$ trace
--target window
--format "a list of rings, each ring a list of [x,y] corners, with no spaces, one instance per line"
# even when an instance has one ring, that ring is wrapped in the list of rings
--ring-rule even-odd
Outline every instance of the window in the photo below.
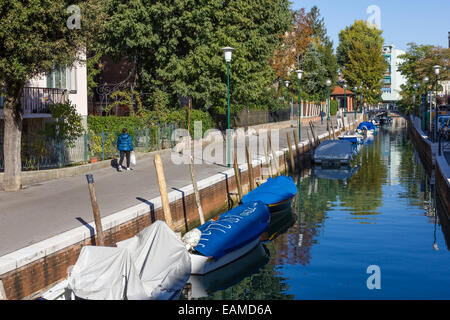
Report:
[[[46,84],[48,88],[55,88],[66,89],[70,91],[77,91],[77,73],[75,67],[60,67],[55,69],[46,75]]]

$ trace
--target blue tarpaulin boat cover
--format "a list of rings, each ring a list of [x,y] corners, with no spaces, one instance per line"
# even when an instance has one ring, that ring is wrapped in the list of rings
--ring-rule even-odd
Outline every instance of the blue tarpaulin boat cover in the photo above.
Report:
[[[371,122],[367,122],[367,121],[365,122],[361,122],[358,127],[358,130],[362,130],[365,126],[367,129],[368,130],[374,130],[376,129],[375,125]]]
[[[244,196],[241,201],[243,203],[248,203],[254,201],[261,201],[267,205],[275,204],[291,198],[296,195],[297,191],[297,187],[292,178],[282,175],[275,178],[268,178],[266,182],[261,185]]]
[[[217,259],[232,251],[242,247],[261,235],[267,228],[270,222],[270,213],[268,207],[260,201],[239,205],[223,214],[215,221],[211,220],[198,227],[201,232],[201,239],[194,249],[203,255]]]

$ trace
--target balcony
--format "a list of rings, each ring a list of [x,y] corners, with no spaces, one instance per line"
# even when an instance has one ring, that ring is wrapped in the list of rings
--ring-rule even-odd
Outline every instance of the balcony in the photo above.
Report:
[[[62,89],[49,88],[29,87],[25,87],[23,91],[21,102],[23,110],[24,117],[29,117],[45,114],[50,114],[50,105],[59,103],[63,103],[67,101],[68,95],[66,90]],[[3,110],[4,98],[3,94],[4,90],[3,88],[0,92],[0,116],[4,115],[3,114]]]

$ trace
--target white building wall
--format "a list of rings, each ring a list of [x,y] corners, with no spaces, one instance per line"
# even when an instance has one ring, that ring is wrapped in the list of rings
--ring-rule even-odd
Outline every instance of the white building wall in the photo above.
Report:
[[[81,53],[78,60],[74,65],[72,71],[74,74],[74,79],[76,80],[76,84],[72,85],[72,88],[76,87],[76,91],[68,91],[69,96],[69,100],[75,105],[78,113],[85,118],[88,114],[87,86],[87,70],[85,60],[85,54]],[[26,85],[28,87],[32,87],[47,88],[47,75],[42,75],[34,78],[29,81]]]
[[[389,53],[391,57],[391,64],[390,62],[391,69],[390,76],[391,78],[390,93],[386,92],[383,92],[382,97],[383,101],[397,101],[401,99],[401,94],[400,96],[401,89],[401,85],[406,83],[406,79],[398,70],[398,65],[404,61],[398,57],[403,54],[405,54],[405,51],[398,49],[392,44],[391,45],[382,47],[385,53]]]

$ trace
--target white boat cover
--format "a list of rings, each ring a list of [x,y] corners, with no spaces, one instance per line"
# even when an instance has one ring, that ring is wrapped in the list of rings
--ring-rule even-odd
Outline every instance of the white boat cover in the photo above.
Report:
[[[351,160],[353,152],[352,147],[352,142],[345,140],[325,140],[317,147],[314,153],[314,160]]]
[[[149,299],[166,300],[176,298],[190,276],[191,268],[190,256],[184,245],[164,221],[156,221],[133,238],[117,243],[117,247],[86,246],[82,248],[80,255],[68,279],[68,285],[77,297],[93,300],[144,300]]]

